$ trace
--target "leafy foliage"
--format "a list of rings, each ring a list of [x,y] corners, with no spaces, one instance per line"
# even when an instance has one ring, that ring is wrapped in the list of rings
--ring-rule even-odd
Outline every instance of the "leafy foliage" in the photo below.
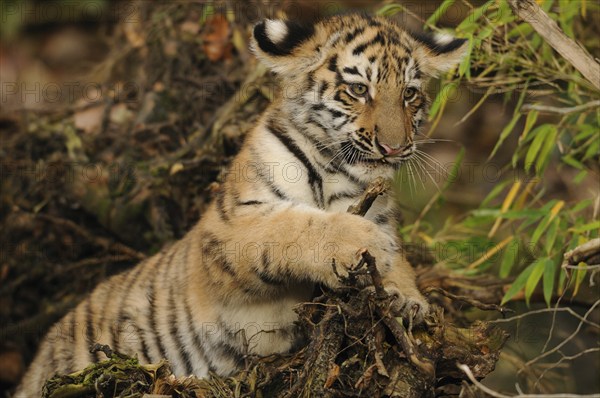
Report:
[[[433,228],[426,215],[444,202],[444,196],[449,184],[445,184],[413,224],[401,229],[406,242],[424,243],[430,248],[451,246],[452,250],[436,251],[439,260],[457,271],[467,273],[496,272],[502,278],[514,276],[514,280],[506,292],[503,303],[524,295],[527,303],[537,289],[541,289],[546,303],[550,305],[553,295],[561,295],[571,286],[573,295],[577,294],[591,264],[580,263],[573,272],[561,266],[564,252],[599,236],[598,203],[589,197],[597,194],[600,151],[600,116],[597,90],[527,24],[516,17],[505,0],[491,0],[478,7],[468,4],[470,11],[457,26],[456,35],[471,40],[468,53],[457,69],[442,80],[439,93],[432,103],[430,136],[434,131],[455,91],[460,87],[483,94],[464,118],[469,116],[493,96],[501,95],[508,106],[515,106],[510,120],[499,128],[497,141],[488,158],[493,159],[505,148],[511,137],[518,137],[511,161],[501,166],[504,176],[481,203],[458,220],[449,220],[441,229]],[[583,1],[573,2],[546,0],[537,2],[559,25],[568,36],[577,40],[592,53],[598,54],[599,44],[586,19],[600,8],[599,3]],[[562,173],[576,191],[582,192],[575,200],[568,196],[549,195],[545,178],[549,173]],[[445,0],[424,24],[427,30],[441,31],[436,24],[454,4],[455,0]],[[391,4],[380,10],[380,14],[391,15],[406,10],[399,5]],[[596,193],[588,184],[596,184]]]

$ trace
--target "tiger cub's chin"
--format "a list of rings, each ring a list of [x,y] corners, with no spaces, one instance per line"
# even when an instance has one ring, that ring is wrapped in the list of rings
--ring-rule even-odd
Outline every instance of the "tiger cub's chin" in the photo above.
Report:
[[[226,176],[222,189],[196,226],[184,238],[125,273],[113,277],[98,286],[81,304],[51,328],[16,393],[20,397],[39,396],[44,380],[55,373],[70,373],[102,358],[87,351],[94,342],[110,345],[114,350],[138,357],[143,364],[168,359],[176,375],[206,376],[210,371],[226,376],[238,370],[248,352],[264,355],[293,348],[296,338],[294,305],[309,300],[317,283],[335,287],[340,283],[330,267],[334,259],[341,273],[355,262],[357,250],[365,246],[376,257],[387,288],[398,297],[398,313],[417,307],[420,317],[429,306],[416,287],[414,272],[399,252],[395,200],[388,196],[379,197],[364,218],[346,213],[347,207],[357,201],[368,182],[379,176],[390,176],[416,152],[415,136],[426,117],[428,100],[424,89],[428,79],[455,66],[466,50],[465,40],[411,34],[384,18],[348,15],[335,17],[307,26],[284,20],[265,20],[254,26],[252,48],[256,55],[280,77],[283,86],[304,88],[296,95],[277,98],[252,130]]]

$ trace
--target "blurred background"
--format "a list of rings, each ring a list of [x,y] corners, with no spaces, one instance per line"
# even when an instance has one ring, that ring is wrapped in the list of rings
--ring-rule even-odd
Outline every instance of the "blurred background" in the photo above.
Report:
[[[533,103],[569,107],[598,101],[598,92],[529,28],[515,20],[504,1],[155,1],[3,1],[1,6],[0,75],[0,385],[5,397],[18,381],[47,329],[105,277],[126,270],[168,242],[181,238],[199,218],[216,190],[222,172],[239,148],[246,133],[279,90],[276,79],[259,65],[247,49],[252,24],[263,18],[284,17],[307,22],[342,12],[361,11],[386,15],[413,31],[446,29],[473,42],[467,61],[456,71],[431,83],[432,117],[424,132],[437,141],[420,148],[427,154],[421,165],[400,171],[396,183],[404,221],[401,232],[426,287],[432,272],[463,276],[466,284],[435,281],[446,289],[466,291],[485,302],[503,301],[519,315],[540,310],[512,321],[497,320],[511,335],[496,370],[482,382],[497,391],[516,395],[516,382],[528,393],[599,393],[598,275],[593,268],[571,272],[561,267],[563,252],[598,236],[600,132],[598,106],[564,115],[522,108]],[[598,2],[538,1],[541,6],[597,60],[600,55]],[[449,316],[458,322],[497,318],[496,314],[448,305]],[[530,361],[567,339],[565,344],[542,360]],[[571,310],[549,311],[554,306]]]

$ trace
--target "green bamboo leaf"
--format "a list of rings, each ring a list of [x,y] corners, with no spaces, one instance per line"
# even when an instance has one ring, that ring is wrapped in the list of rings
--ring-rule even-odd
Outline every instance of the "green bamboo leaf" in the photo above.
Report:
[[[509,275],[511,270],[516,262],[518,257],[518,249],[519,251],[518,241],[513,239],[506,247],[502,259],[500,267],[499,274],[500,278],[505,278]]]
[[[529,136],[529,133],[533,126],[537,120],[538,115],[538,111],[533,110],[528,113],[523,131],[519,139],[519,143],[524,142],[526,142],[530,140],[532,136]]]
[[[583,161],[585,161],[593,157],[597,157],[600,152],[600,140],[596,139],[591,141],[582,160]]]
[[[385,16],[391,16],[403,11],[404,11],[404,7],[402,5],[395,3],[391,4],[389,4],[382,7],[376,11],[377,16],[378,15]]]
[[[548,227],[550,222],[557,216],[564,205],[564,201],[560,201],[552,200],[546,205],[552,204],[552,208],[550,211],[538,225],[535,230],[532,236],[531,243],[535,246],[539,240]]]
[[[488,160],[492,158],[496,153],[511,132],[521,116],[520,110],[526,94],[528,86],[528,81],[527,81],[522,91],[517,104],[514,110],[512,119],[505,127],[500,134],[499,138],[492,152],[488,158]]]
[[[444,0],[441,4],[435,11],[427,20],[425,24],[427,25],[434,26],[445,13],[450,6],[456,1],[454,0]]]
[[[546,267],[546,262],[550,259],[546,258],[538,259],[532,264],[533,268],[530,274],[527,279],[525,287],[525,297],[527,305],[529,305],[530,298],[539,282],[543,274]]]
[[[542,146],[546,140],[549,133],[553,125],[549,124],[544,124],[539,126],[531,132],[531,136],[534,137],[526,155],[524,167],[526,171],[530,171],[529,170],[534,163],[537,156]]]
[[[464,158],[465,152],[465,148],[461,147],[459,152],[454,160],[452,168],[448,171],[448,175],[444,185],[441,189],[443,193],[452,183],[454,183],[459,175],[459,170],[462,164]]]
[[[465,76],[469,79],[470,77],[471,55],[473,49],[474,43],[473,37],[474,36],[470,35],[467,37],[468,41],[468,48],[464,57],[459,66],[458,72],[460,77]]]
[[[577,213],[588,207],[593,204],[593,200],[591,199],[586,199],[581,201],[571,208],[570,211],[571,214]]]
[[[449,98],[453,97],[457,87],[457,83],[449,83],[442,88],[437,95],[432,103],[429,114],[429,120],[433,120],[437,114],[445,105],[448,99]]]
[[[478,209],[471,211],[471,215],[475,217],[494,217],[494,218],[498,217],[501,213],[500,209],[496,209],[482,208],[483,209]]]
[[[559,275],[559,279],[557,289],[557,294],[561,296],[564,292],[565,287],[567,279],[567,273],[565,269],[561,267],[560,270]]]
[[[575,177],[573,180],[575,183],[575,184],[579,184],[586,178],[588,173],[587,170],[581,170]]]
[[[549,156],[553,148],[554,148],[558,132],[558,131],[555,125],[552,125],[546,137],[543,145],[540,151],[535,164],[537,174],[540,175],[548,161]]]
[[[559,229],[560,220],[559,218],[555,218],[552,222],[548,229],[548,231],[546,235],[545,250],[546,254],[550,255],[556,239]]]
[[[561,158],[564,163],[570,166],[579,170],[583,170],[585,167],[583,164],[575,159],[570,155],[566,155]]]
[[[543,292],[545,301],[548,307],[550,307],[553,289],[554,289],[555,278],[557,266],[549,257],[545,263],[545,267],[543,275]]]
[[[494,187],[482,202],[480,207],[487,207],[490,201],[491,201],[498,196],[501,191],[510,183],[512,182],[511,180],[507,180],[501,182]]]
[[[575,280],[575,285],[572,297],[576,296],[587,272],[587,264],[583,262],[578,263],[578,268],[575,272],[574,278]]]
[[[503,143],[513,130],[521,115],[520,113],[515,113],[509,123],[506,125],[500,134],[499,138],[492,152],[488,158],[488,160],[494,157],[494,156]]]
[[[477,21],[484,13],[496,0],[490,0],[483,5],[474,9],[458,26],[456,30],[460,32],[467,31],[471,27],[478,27],[479,25]]]
[[[503,305],[507,302],[513,297],[520,291],[522,290],[530,275],[533,270],[533,264],[529,265],[516,279],[505,294],[500,304]]]
[[[597,134],[597,127],[588,124],[584,124],[579,126],[578,127],[580,131],[573,139],[576,141],[581,141],[589,137]]]
[[[598,220],[593,222],[582,225],[575,227],[570,228],[569,230],[575,233],[580,234],[589,231],[596,230],[600,229],[600,220]]]

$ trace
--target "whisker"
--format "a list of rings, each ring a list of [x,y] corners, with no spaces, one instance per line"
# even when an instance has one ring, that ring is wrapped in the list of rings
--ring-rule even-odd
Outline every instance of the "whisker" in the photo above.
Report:
[[[441,191],[438,184],[437,183],[434,178],[424,165],[421,164],[422,169],[434,185],[438,191],[438,192]],[[420,154],[416,153],[415,152],[415,157],[427,164],[428,164],[430,168],[432,166],[423,158],[422,158]]]
[[[411,158],[407,160],[409,164],[414,164],[415,167],[415,170],[422,170],[423,165],[418,162],[415,161],[413,160],[415,159]],[[419,182],[421,183],[423,189],[425,190],[425,185],[422,178],[419,178]],[[414,163],[412,162],[414,161]]]
[[[417,153],[421,155],[424,160],[426,159],[430,161],[437,166],[443,171],[444,177],[449,177],[450,175],[449,171],[436,159],[434,157],[423,151],[416,149],[415,154]]]

